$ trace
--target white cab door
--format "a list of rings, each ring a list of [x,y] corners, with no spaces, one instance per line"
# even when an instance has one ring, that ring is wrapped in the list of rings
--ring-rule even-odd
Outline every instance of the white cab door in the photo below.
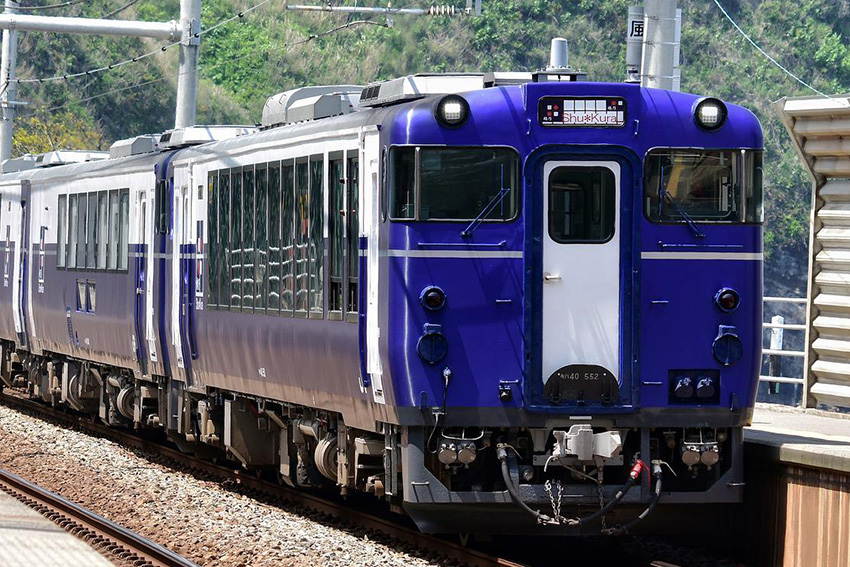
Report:
[[[361,207],[364,213],[362,220],[367,242],[366,280],[367,284],[366,297],[366,327],[365,332],[366,354],[366,370],[369,375],[374,402],[384,404],[385,400],[382,384],[382,364],[380,352],[381,337],[380,318],[381,300],[379,296],[380,284],[380,231],[381,213],[380,190],[380,134],[376,129],[363,131],[361,141],[362,147],[361,166],[363,170],[361,176],[361,198],[365,206]]]
[[[545,384],[556,371],[570,365],[594,365],[603,367],[619,380],[620,368],[620,239],[619,231],[620,167],[616,162],[563,161],[546,163],[543,173],[544,209],[542,311],[542,377]]]

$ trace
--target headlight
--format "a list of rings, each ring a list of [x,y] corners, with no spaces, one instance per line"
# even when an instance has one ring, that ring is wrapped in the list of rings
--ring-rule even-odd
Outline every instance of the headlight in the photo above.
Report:
[[[449,95],[442,98],[437,106],[436,115],[438,122],[444,126],[453,128],[461,126],[468,118],[470,113],[469,106],[466,100],[462,97],[458,95]]]
[[[725,312],[732,312],[739,306],[740,300],[739,294],[734,289],[728,288],[721,288],[715,296],[715,302],[719,309]]]
[[[723,102],[714,98],[706,98],[701,100],[695,105],[694,116],[696,122],[699,127],[705,130],[712,131],[719,129],[725,122],[727,115],[727,108]]]

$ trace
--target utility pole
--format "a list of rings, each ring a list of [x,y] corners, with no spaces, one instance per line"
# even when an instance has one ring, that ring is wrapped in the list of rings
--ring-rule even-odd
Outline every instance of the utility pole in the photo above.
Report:
[[[177,96],[175,118],[175,128],[183,128],[195,125],[196,115],[198,79],[198,64],[200,40],[201,0],[180,0],[180,25],[182,32],[182,41],[180,49],[177,85]]]
[[[642,86],[670,90],[678,90],[679,75],[678,68],[679,47],[680,13],[677,9],[677,0],[646,0],[644,26],[643,47],[640,74]]]
[[[16,102],[15,98],[16,88],[15,77],[17,53],[17,32],[13,29],[4,29],[2,36],[2,60],[0,64],[0,109],[2,113],[2,122],[0,122],[0,162],[10,159],[12,147],[13,126]],[[13,0],[5,0],[5,14],[14,14],[17,3]]]
[[[0,126],[0,161],[11,158],[14,115],[16,85],[17,31],[32,31],[97,35],[144,37],[180,43],[180,62],[177,80],[177,93],[178,103],[175,115],[175,127],[180,128],[194,125],[198,77],[197,65],[200,33],[201,0],[181,0],[181,11],[180,20],[163,23],[135,21],[22,15],[16,13],[17,3],[13,0],[5,0],[5,11],[0,16],[0,27],[3,31],[2,56],[0,63],[0,104],[2,112],[2,122]]]
[[[163,23],[152,22],[21,15],[16,13],[17,3],[13,0],[5,0],[5,12],[0,15],[0,27],[3,31],[2,61],[0,65],[0,103],[3,121],[0,127],[0,161],[11,158],[14,111],[15,81],[15,73],[17,49],[17,31],[28,31],[146,37],[180,43],[179,65],[177,81],[177,101],[175,113],[175,129],[183,128],[195,125],[198,81],[198,65],[201,30],[201,0],[180,0],[180,20]],[[394,15],[435,16],[470,15],[481,15],[481,0],[467,0],[465,9],[448,6],[435,6],[425,9],[409,9],[360,7],[285,5],[286,10],[384,14],[390,26]]]

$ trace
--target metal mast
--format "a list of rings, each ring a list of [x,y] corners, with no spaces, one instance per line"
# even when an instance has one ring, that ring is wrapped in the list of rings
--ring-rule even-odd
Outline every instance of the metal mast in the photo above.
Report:
[[[2,114],[2,122],[0,122],[0,162],[10,159],[12,146],[13,126],[16,102],[15,97],[16,89],[15,76],[17,53],[17,32],[13,29],[4,29],[2,40],[2,62],[0,62],[0,103]],[[14,0],[5,0],[5,14],[13,14],[17,4]]]
[[[175,129],[195,125],[198,76],[198,54],[200,39],[201,0],[181,0],[180,20],[163,23],[151,22],[20,15],[16,13],[17,3],[13,0],[5,0],[5,12],[0,15],[0,29],[3,29],[2,60],[0,64],[0,104],[2,108],[2,123],[0,127],[0,161],[11,158],[14,113],[16,84],[15,80],[17,49],[17,31],[28,31],[145,37],[180,43],[179,68],[177,80],[177,106],[175,114]]]
[[[642,31],[643,49],[639,72],[642,86],[670,90],[679,90],[680,75],[679,64],[679,52],[681,17],[681,11],[677,9],[677,0],[646,0],[644,25]],[[638,16],[640,8],[630,8],[630,27],[629,34],[632,39],[639,37],[634,31],[633,18]],[[632,50],[627,52],[627,72],[631,79],[635,77],[634,60],[629,60],[629,55],[634,56],[634,48],[631,44]]]

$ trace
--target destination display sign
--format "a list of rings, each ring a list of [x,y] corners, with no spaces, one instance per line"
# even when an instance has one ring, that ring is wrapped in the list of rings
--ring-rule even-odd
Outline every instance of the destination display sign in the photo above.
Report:
[[[621,127],[625,125],[626,115],[626,102],[623,98],[610,97],[606,98],[566,97],[544,97],[539,100],[539,121],[541,125],[552,127]]]

